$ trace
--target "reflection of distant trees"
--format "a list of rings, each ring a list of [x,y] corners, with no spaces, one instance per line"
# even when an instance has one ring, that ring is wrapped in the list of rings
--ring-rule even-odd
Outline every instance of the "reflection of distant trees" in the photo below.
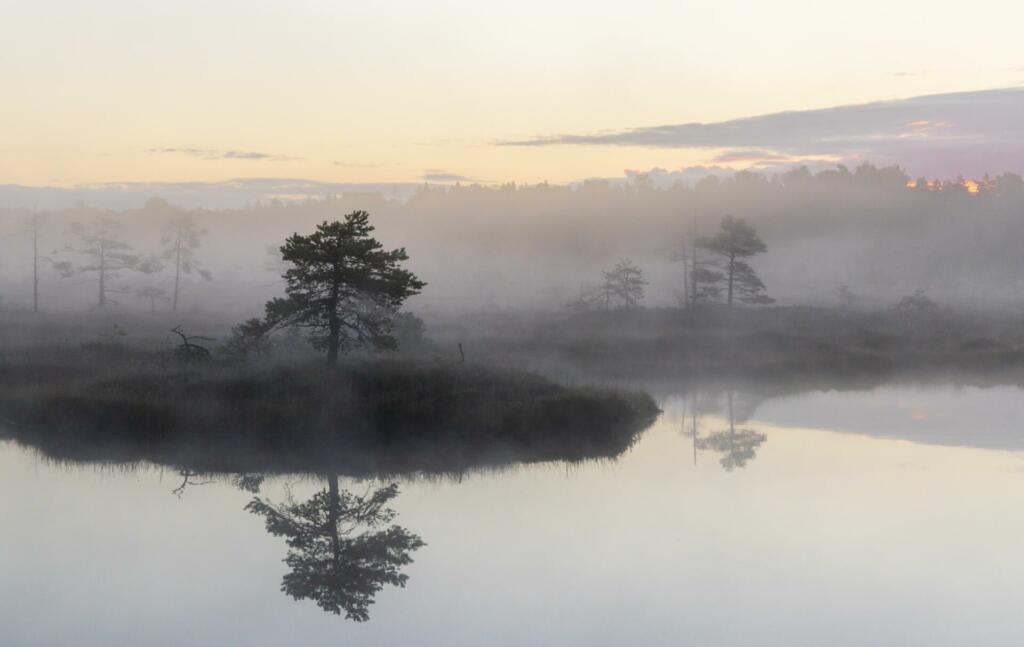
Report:
[[[324,610],[358,621],[369,620],[368,610],[376,595],[385,585],[404,586],[408,578],[400,569],[412,562],[411,553],[425,545],[418,536],[397,525],[389,525],[396,513],[386,505],[399,494],[395,483],[359,496],[339,488],[337,476],[329,476],[327,489],[320,491],[304,502],[296,502],[290,496],[283,504],[274,504],[257,496],[245,508],[264,517],[268,533],[285,538],[289,548],[285,561],[290,570],[283,578],[282,590],[297,600],[312,599]]]
[[[725,470],[730,471],[736,468],[744,468],[747,463],[755,458],[758,447],[766,441],[766,435],[750,429],[736,429],[733,401],[733,392],[729,391],[727,399],[728,405],[729,429],[713,432],[702,438],[698,436],[696,417],[694,412],[693,427],[694,445],[696,450],[709,450],[721,454],[720,463]]]
[[[200,480],[193,480],[202,477],[201,473],[188,469],[182,469],[178,471],[178,475],[182,477],[182,483],[170,491],[180,499],[189,486],[205,485],[213,481],[208,479]]]
[[[715,451],[723,454],[720,463],[726,470],[730,471],[736,467],[743,468],[749,460],[753,460],[756,456],[756,450],[766,439],[766,435],[747,429],[736,430],[731,426],[729,430],[714,432],[697,441],[698,449]]]

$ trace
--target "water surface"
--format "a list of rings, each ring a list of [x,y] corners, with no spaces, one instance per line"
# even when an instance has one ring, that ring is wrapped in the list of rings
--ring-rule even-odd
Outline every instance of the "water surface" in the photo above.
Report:
[[[742,393],[702,393],[664,399],[662,417],[619,459],[568,464],[553,462],[445,477],[399,477],[395,522],[427,543],[413,552],[406,587],[384,586],[364,622],[351,621],[281,592],[286,541],[267,532],[263,517],[245,509],[254,496],[280,503],[289,491],[298,502],[328,488],[321,475],[270,476],[255,496],[226,474],[185,477],[173,466],[60,463],[9,441],[0,441],[0,643],[7,645],[195,645],[480,644],[927,645],[1019,644],[1024,635],[1024,550],[1024,438],[1018,418],[1024,393],[1013,387],[895,386],[860,392],[815,392],[766,400]],[[342,477],[340,489],[362,495],[383,484]]]

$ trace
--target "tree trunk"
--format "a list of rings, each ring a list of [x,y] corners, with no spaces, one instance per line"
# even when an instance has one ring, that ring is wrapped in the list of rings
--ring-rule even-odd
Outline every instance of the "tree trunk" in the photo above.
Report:
[[[101,240],[99,248],[99,287],[98,304],[99,308],[104,308],[106,304],[106,295],[105,293],[106,287],[105,283],[106,279],[105,254],[105,248],[103,243]]]
[[[38,312],[38,216],[34,211],[32,223],[33,227],[33,312]]]
[[[336,280],[331,288],[331,297],[329,301],[329,310],[328,315],[329,331],[327,361],[328,365],[335,365],[338,359],[340,343],[340,322],[337,311],[338,299],[338,295],[340,287]]]
[[[172,312],[176,312],[178,306],[178,302],[180,281],[181,257],[181,237],[180,224],[179,226],[175,250],[176,251],[175,268],[175,276],[172,305]]]
[[[332,325],[328,345],[327,361],[328,365],[336,365],[339,353],[339,346],[338,333],[336,327]]]
[[[340,497],[338,479],[336,475],[328,476],[329,490],[329,517],[328,521],[330,526],[328,530],[330,534],[332,547],[333,558],[333,563],[336,567],[341,559],[340,541],[338,533],[339,509]]]
[[[692,305],[696,303],[698,291],[698,256],[697,233],[697,226],[696,215],[694,215],[693,224],[693,229],[691,243],[690,300]]]
[[[734,282],[735,260],[735,254],[729,254],[728,279],[727,307],[732,308],[733,306],[733,288]]]
[[[733,391],[728,391],[728,411],[730,427],[730,444],[735,443],[735,422],[733,404]]]
[[[684,278],[684,286],[683,303],[685,308],[689,308],[691,304],[691,298],[689,278],[688,264],[685,259],[683,264]]]
[[[693,462],[695,467],[697,464],[697,441],[698,437],[697,418],[697,410],[696,412],[697,403],[696,394],[692,398],[691,416],[692,422],[693,448]]]

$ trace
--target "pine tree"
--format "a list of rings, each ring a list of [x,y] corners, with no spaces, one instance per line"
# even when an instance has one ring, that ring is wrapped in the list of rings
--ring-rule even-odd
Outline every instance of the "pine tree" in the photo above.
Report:
[[[290,265],[284,275],[287,297],[274,299],[266,304],[266,320],[270,328],[296,327],[308,329],[314,347],[326,351],[328,364],[336,363],[339,353],[364,344],[383,349],[394,349],[397,345],[392,333],[393,320],[403,302],[427,285],[399,264],[409,258],[404,248],[387,251],[371,234],[374,230],[365,211],[356,211],[346,215],[342,221],[322,222],[310,236],[292,235],[281,248],[282,259]]]
[[[627,308],[636,307],[644,297],[644,286],[649,283],[643,276],[643,271],[629,259],[621,259],[612,270],[603,272],[604,279],[603,292],[606,308],[610,306],[612,297],[617,299],[622,307]]]
[[[74,245],[67,246],[63,251],[77,254],[87,259],[79,264],[64,260],[53,264],[64,278],[80,274],[96,274],[98,286],[98,307],[103,308],[111,301],[109,294],[116,292],[125,292],[126,288],[115,288],[110,283],[124,270],[131,270],[148,273],[160,270],[160,263],[155,259],[146,259],[134,253],[132,247],[120,238],[121,224],[114,220],[100,217],[87,223],[75,223],[71,226],[70,233],[78,242]]]
[[[714,236],[702,238],[699,242],[700,247],[718,256],[720,275],[712,270],[705,277],[707,285],[714,285],[721,282],[725,283],[726,303],[730,308],[736,300],[749,304],[763,304],[774,303],[773,299],[764,294],[765,286],[751,266],[743,260],[766,251],[766,246],[757,234],[756,230],[743,219],[726,216],[721,223],[721,231]]]
[[[174,272],[174,282],[171,297],[171,311],[177,311],[180,299],[182,276],[197,274],[205,281],[211,281],[213,277],[211,272],[201,266],[196,257],[196,250],[200,247],[201,239],[206,233],[197,223],[192,215],[173,207],[162,199],[154,198],[146,202],[145,210],[157,213],[165,219],[164,234],[162,238],[163,249],[162,256],[163,260],[171,264]]]

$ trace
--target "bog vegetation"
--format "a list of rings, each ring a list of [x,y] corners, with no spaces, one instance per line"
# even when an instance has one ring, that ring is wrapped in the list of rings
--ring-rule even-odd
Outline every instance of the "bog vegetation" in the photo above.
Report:
[[[1018,177],[1000,175],[970,192],[957,184],[911,183],[895,170],[865,166],[815,174],[795,171],[768,181],[749,173],[661,191],[639,180],[628,188],[590,184],[571,191],[550,187],[424,189],[403,206],[359,195],[295,205],[270,205],[239,212],[254,223],[307,223],[271,246],[243,237],[209,246],[209,229],[228,215],[184,210],[156,198],[136,213],[116,214],[80,206],[64,213],[25,213],[30,245],[32,307],[0,306],[0,415],[17,427],[19,436],[58,451],[85,451],[106,436],[133,457],[183,460],[229,464],[237,447],[274,470],[330,455],[334,464],[354,472],[367,463],[408,470],[410,455],[432,455],[439,470],[489,462],[506,452],[533,460],[613,455],[623,450],[657,410],[649,397],[588,385],[654,378],[851,379],[906,375],[939,369],[1016,375],[1024,361],[1024,322],[1017,309],[953,306],[921,286],[885,297],[864,282],[837,283],[813,305],[777,305],[778,292],[792,294],[792,281],[779,280],[779,259],[793,257],[793,231],[818,237],[826,223],[836,229],[834,209],[808,220],[779,210],[838,197],[866,208],[866,216],[841,224],[850,231],[874,227],[872,205],[887,204],[900,222],[922,224],[924,206],[981,213],[992,230],[1013,237],[1007,214],[1024,196]],[[545,236],[529,236],[532,252],[544,259],[555,243],[562,251],[562,282],[572,296],[539,307],[444,307],[443,292],[459,282],[489,285],[491,266],[504,262],[496,246],[481,240],[475,227],[490,226],[513,247],[555,206],[596,200],[598,195],[612,203],[659,205],[642,219],[577,223],[575,211],[549,221]],[[379,206],[393,239],[407,229],[424,253],[382,243],[366,209],[340,210],[355,201]],[[395,227],[395,211],[437,215],[442,208],[465,214],[470,205],[492,205],[455,229],[439,216]],[[474,249],[476,262],[427,282],[417,267],[436,268],[456,249]],[[633,256],[642,233],[660,233],[661,270],[646,255]],[[256,258],[264,279],[241,279],[229,258]],[[91,307],[58,307],[54,304],[68,284],[88,297]],[[604,263],[577,262],[601,233]],[[810,250],[800,257],[817,276],[828,275],[828,264]],[[901,257],[907,269],[891,283],[903,284],[917,262],[913,245]],[[494,222],[512,202],[525,208],[520,220]],[[140,235],[155,221],[161,233],[158,245]],[[490,290],[514,292],[516,282],[496,281]],[[946,218],[935,226],[950,232],[959,224]],[[669,220],[662,211],[673,200],[678,208]],[[566,227],[575,227],[576,241],[567,245]],[[962,274],[980,276],[972,259]],[[989,255],[988,262],[1011,263],[1000,254]],[[529,271],[515,277],[529,290]],[[672,234],[653,226],[673,221]],[[888,228],[893,237],[914,229]]]

